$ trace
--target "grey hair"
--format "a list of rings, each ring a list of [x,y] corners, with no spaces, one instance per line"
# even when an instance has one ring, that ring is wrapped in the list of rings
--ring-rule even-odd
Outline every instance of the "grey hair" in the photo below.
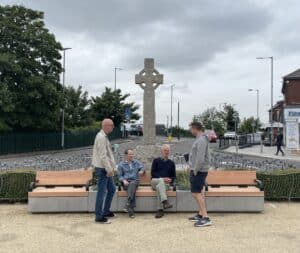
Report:
[[[168,148],[170,151],[170,145],[168,144],[163,144],[161,148],[161,150],[165,150],[163,149]]]

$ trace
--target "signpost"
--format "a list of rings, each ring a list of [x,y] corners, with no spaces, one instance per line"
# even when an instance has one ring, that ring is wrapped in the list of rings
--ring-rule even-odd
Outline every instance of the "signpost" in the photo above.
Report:
[[[287,149],[294,150],[300,149],[299,148],[299,125],[297,121],[286,121],[286,145]]]
[[[233,115],[233,116],[235,123],[235,139],[236,153],[238,153],[238,145],[237,130],[237,121],[239,116],[238,112],[234,112]]]

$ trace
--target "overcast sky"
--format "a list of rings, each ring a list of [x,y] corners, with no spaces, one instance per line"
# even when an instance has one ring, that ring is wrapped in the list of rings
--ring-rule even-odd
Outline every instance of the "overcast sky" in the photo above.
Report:
[[[92,96],[100,95],[105,86],[114,87],[114,67],[124,68],[117,73],[117,86],[125,93],[131,93],[130,100],[141,105],[140,112],[142,112],[142,91],[134,81],[134,77],[143,67],[143,58],[155,58],[156,69],[164,75],[164,84],[156,90],[156,114],[158,123],[166,123],[170,110],[170,84],[175,84],[174,93],[174,125],[177,120],[177,100],[181,102],[181,114],[180,125],[186,127],[194,115],[202,112],[208,107],[214,106],[219,107],[221,103],[233,103],[243,117],[256,116],[256,93],[247,92],[249,88],[260,89],[260,117],[264,123],[268,118],[267,111],[270,105],[270,62],[266,60],[257,60],[256,56],[274,56],[274,102],[280,99],[282,76],[300,68],[300,1],[294,0],[238,0],[196,0],[192,1],[172,0],[165,1],[145,0],[112,0],[108,1],[90,0],[83,1],[61,0],[26,0],[20,1],[0,0],[0,4],[19,4],[44,12],[46,25],[64,47],[73,47],[67,52],[66,71],[66,85],[81,86]]]

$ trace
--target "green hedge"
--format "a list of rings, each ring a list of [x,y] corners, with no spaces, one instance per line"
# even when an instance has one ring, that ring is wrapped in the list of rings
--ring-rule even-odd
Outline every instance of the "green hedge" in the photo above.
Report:
[[[257,178],[264,182],[265,192],[265,199],[272,200],[285,200],[300,199],[300,170],[295,169],[291,170],[272,172],[257,172]],[[17,171],[0,172],[0,201],[16,202],[21,201],[27,201],[27,194],[30,182],[34,181],[35,177],[35,172],[31,170],[15,170]],[[181,190],[188,190],[190,186],[189,183],[189,176],[187,172],[177,172],[177,188]],[[96,178],[94,173],[93,184],[96,184]],[[114,181],[117,182],[117,178],[115,175]]]
[[[264,183],[265,191],[265,199],[284,199],[282,200],[300,199],[300,170],[294,170],[278,171],[270,173],[271,172],[261,172],[257,173],[257,178]]]
[[[17,202],[21,201],[19,202],[27,201],[27,195],[30,182],[33,182],[35,178],[35,172],[31,171],[26,171],[19,170],[11,172],[0,173],[0,201]]]

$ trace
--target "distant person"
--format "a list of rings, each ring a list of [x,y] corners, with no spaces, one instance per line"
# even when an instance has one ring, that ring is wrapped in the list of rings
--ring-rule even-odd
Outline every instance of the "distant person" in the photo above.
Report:
[[[279,152],[281,152],[283,157],[285,154],[282,149],[281,147],[283,146],[283,136],[282,132],[278,132],[280,133],[278,134],[277,135],[276,141],[277,151],[275,155],[277,156]]]
[[[170,147],[168,144],[163,145],[161,150],[162,156],[153,160],[152,164],[151,175],[152,176],[151,183],[152,187],[157,193],[157,212],[154,218],[160,218],[164,216],[164,209],[168,209],[173,207],[168,201],[167,195],[167,191],[172,184],[173,184],[176,177],[176,172],[175,163],[169,159]]]
[[[118,166],[118,172],[119,180],[127,192],[128,198],[127,197],[127,202],[124,209],[125,212],[128,212],[130,218],[135,218],[134,208],[136,207],[136,191],[138,187],[139,183],[139,176],[144,174],[146,172],[142,163],[134,159],[134,155],[133,150],[129,149],[126,150],[125,151],[125,161],[121,162]]]
[[[205,200],[205,184],[206,178],[208,174],[209,164],[209,144],[208,137],[204,135],[204,129],[201,123],[197,122],[192,122],[190,125],[192,135],[196,137],[196,139],[193,144],[189,155],[190,177],[191,188],[191,192],[193,196],[197,202],[199,209],[198,214],[193,217],[189,218],[189,220],[195,222],[194,227],[202,227],[212,225],[210,218],[208,217]]]
[[[94,166],[96,174],[98,180],[97,185],[97,193],[95,211],[96,219],[94,220],[98,223],[106,224],[110,224],[112,222],[107,218],[111,218],[116,217],[114,213],[110,211],[112,201],[115,191],[115,186],[113,180],[114,170],[116,166],[110,142],[107,135],[113,131],[114,125],[113,121],[109,119],[104,119],[102,122],[102,127],[101,131],[97,134],[94,143],[93,150],[92,165]]]

